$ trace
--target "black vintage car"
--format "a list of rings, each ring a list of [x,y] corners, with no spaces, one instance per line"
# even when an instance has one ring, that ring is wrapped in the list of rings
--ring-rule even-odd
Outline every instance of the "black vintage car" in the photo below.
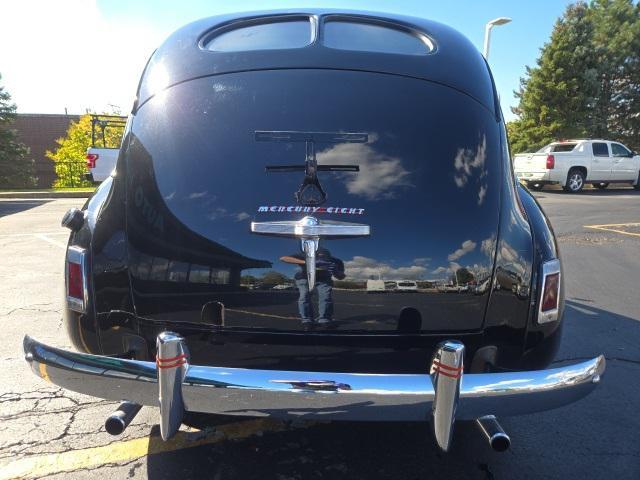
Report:
[[[563,303],[561,266],[554,234],[538,203],[514,180],[504,122],[488,63],[467,39],[444,25],[416,18],[347,11],[274,12],[217,16],[178,29],[153,55],[143,72],[114,175],[102,184],[82,210],[69,210],[62,223],[71,230],[66,259],[66,328],[78,352],[64,351],[25,337],[24,351],[34,373],[64,388],[124,403],[106,422],[109,432],[120,433],[142,405],[159,406],[162,438],[170,438],[182,424],[206,423],[209,414],[340,420],[431,422],[439,447],[449,449],[455,419],[477,421],[495,449],[506,449],[510,442],[494,416],[523,414],[559,407],[583,397],[595,387],[606,367],[602,356],[578,364],[544,370],[554,358],[561,338]],[[411,283],[412,295],[367,296],[367,280]],[[487,286],[448,296],[429,286],[440,283]]]

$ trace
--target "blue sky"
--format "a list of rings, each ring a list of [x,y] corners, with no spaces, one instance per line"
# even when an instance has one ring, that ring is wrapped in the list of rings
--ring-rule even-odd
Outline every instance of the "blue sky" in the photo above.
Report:
[[[3,3],[3,12],[7,17],[0,32],[0,72],[3,76],[2,82],[13,96],[19,112],[63,113],[66,107],[70,113],[80,113],[88,109],[100,111],[116,106],[125,114],[130,108],[140,72],[148,56],[163,38],[182,25],[196,19],[227,12],[259,10],[271,8],[326,7],[392,12],[432,19],[449,25],[464,33],[481,51],[485,22],[500,16],[512,17],[512,23],[493,29],[490,62],[507,119],[513,118],[508,107],[517,104],[513,94],[527,65],[533,65],[543,44],[548,40],[555,21],[570,2],[562,0],[539,0],[535,2],[521,2],[501,0],[474,1],[470,0],[447,1],[407,0],[383,1],[376,0],[308,1],[228,1],[202,0],[177,2],[166,0],[10,0]]]

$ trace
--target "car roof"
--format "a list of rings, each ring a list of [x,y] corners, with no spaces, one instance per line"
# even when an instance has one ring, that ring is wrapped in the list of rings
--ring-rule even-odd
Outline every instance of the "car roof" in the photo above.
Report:
[[[594,142],[606,142],[621,143],[613,140],[596,139],[588,138],[586,139],[579,139],[563,140],[551,143],[553,144],[551,145],[577,143],[589,141]]]
[[[145,102],[159,90],[194,78],[242,71],[282,69],[328,69],[375,72],[398,75],[427,80],[443,84],[469,95],[497,114],[496,96],[490,72],[482,55],[466,37],[448,26],[432,21],[420,18],[381,13],[346,10],[311,10],[278,10],[220,15],[195,21],[174,32],[154,53],[149,61],[141,78],[134,110]],[[208,50],[202,47],[203,39],[210,38],[214,30],[233,28],[234,24],[240,25],[244,22],[267,22],[281,16],[310,17],[321,32],[326,20],[330,18],[345,21],[365,22],[403,30],[429,38],[434,45],[432,52],[422,55],[410,55],[363,51],[351,51],[326,47],[317,39],[307,47],[264,50],[222,52]]]

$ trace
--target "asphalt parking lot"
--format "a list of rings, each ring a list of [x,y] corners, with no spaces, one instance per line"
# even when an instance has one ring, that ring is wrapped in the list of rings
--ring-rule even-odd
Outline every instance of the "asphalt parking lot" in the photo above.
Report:
[[[545,413],[500,420],[512,440],[512,450],[501,454],[492,452],[472,424],[458,424],[451,453],[439,453],[426,424],[320,423],[290,423],[261,420],[222,420],[219,426],[203,432],[185,428],[167,444],[159,439],[156,409],[144,408],[121,438],[107,435],[102,424],[116,404],[63,391],[33,376],[22,357],[22,339],[26,332],[49,344],[71,348],[61,323],[62,273],[66,233],[59,226],[60,217],[69,207],[82,205],[83,199],[0,199],[0,318],[4,339],[0,344],[0,407],[0,478],[205,478],[224,479],[247,478],[275,479],[338,478],[473,478],[484,479],[541,478],[640,478],[640,282],[640,192],[624,188],[569,195],[553,189],[535,193],[549,217],[559,240],[564,269],[567,304],[563,345],[556,362],[575,361],[604,353],[607,358],[607,372],[599,388],[592,395],[575,404]]]

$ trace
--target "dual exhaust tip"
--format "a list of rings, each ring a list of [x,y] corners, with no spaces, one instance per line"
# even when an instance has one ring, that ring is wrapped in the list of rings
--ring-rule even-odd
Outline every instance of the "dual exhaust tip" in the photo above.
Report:
[[[142,406],[133,402],[125,401],[105,420],[105,428],[108,433],[115,436],[123,433],[140,410]]]
[[[497,452],[503,452],[509,449],[511,442],[509,437],[502,428],[494,415],[487,415],[477,419],[476,423],[493,450]],[[115,436],[122,434],[141,409],[142,406],[133,402],[125,401],[105,420],[105,428],[108,433]]]
[[[511,442],[509,437],[498,422],[495,416],[491,415],[487,415],[476,419],[476,423],[492,449],[497,452],[503,452],[509,449]]]

